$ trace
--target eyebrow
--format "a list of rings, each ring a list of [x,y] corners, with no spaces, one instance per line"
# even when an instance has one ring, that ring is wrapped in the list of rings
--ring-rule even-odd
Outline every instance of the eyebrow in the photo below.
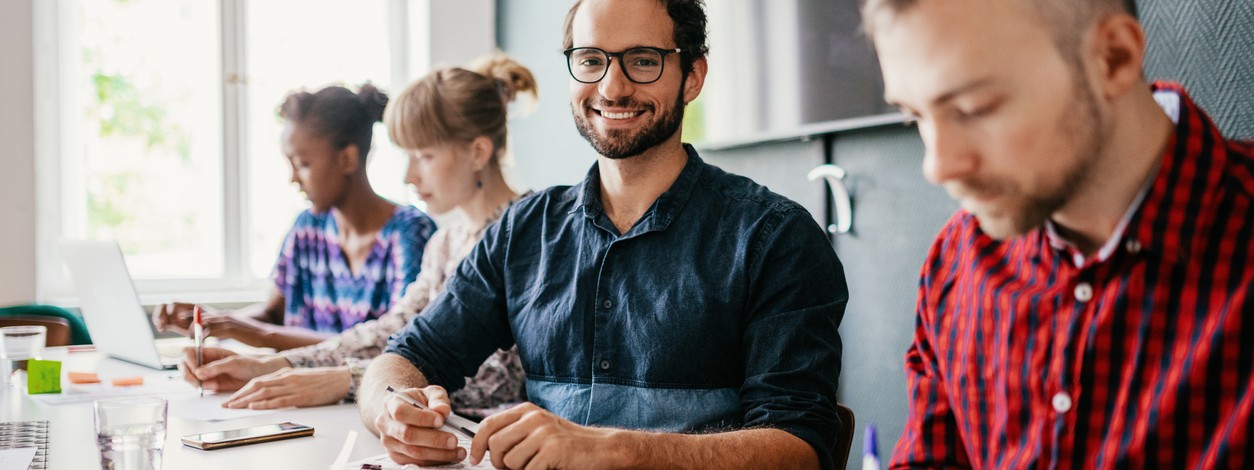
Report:
[[[960,95],[992,85],[994,81],[992,78],[980,78],[955,87],[930,100],[930,104],[935,105],[939,105],[952,100]],[[886,95],[885,100],[888,104],[895,107],[902,108],[902,104],[896,101],[891,97]]]
[[[653,48],[665,50],[672,50],[678,48],[678,46],[667,48],[668,47],[650,45],[636,44],[638,45],[629,46],[625,48],[620,50],[619,52],[624,52],[628,50],[636,49],[641,48]],[[603,50],[609,52],[615,52],[609,50],[602,47],[594,46],[572,46],[571,49],[580,48],[591,48]]]

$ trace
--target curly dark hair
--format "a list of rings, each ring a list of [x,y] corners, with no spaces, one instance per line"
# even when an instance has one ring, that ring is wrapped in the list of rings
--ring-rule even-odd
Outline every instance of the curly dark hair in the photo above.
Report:
[[[665,5],[669,16],[674,23],[673,39],[677,47],[681,49],[681,69],[685,78],[692,69],[692,65],[695,61],[706,57],[709,51],[709,47],[707,43],[707,19],[703,0],[657,0]],[[563,49],[573,48],[572,25],[574,17],[584,0],[577,0],[571,7],[565,19],[564,30]]]
[[[361,164],[364,165],[371,146],[374,123],[382,121],[383,113],[388,101],[388,96],[370,83],[362,84],[357,94],[342,86],[330,86],[314,92],[299,91],[289,94],[279,108],[279,116],[288,121],[306,126],[315,133],[329,139],[334,149],[339,150],[351,144],[357,146]]]

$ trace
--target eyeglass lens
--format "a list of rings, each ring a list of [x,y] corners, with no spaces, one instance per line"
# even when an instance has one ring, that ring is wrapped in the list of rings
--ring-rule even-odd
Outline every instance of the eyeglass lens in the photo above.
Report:
[[[578,48],[573,50],[569,56],[569,65],[571,73],[576,80],[586,83],[597,82],[605,76],[612,56],[616,56],[621,60],[622,67],[629,79],[635,82],[644,83],[655,81],[659,78],[663,68],[663,56],[658,50],[643,48],[631,49],[619,54],[613,54],[594,48]]]

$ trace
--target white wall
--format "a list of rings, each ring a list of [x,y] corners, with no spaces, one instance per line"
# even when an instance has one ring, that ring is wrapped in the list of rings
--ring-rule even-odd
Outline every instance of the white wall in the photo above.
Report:
[[[445,66],[461,66],[495,50],[496,5],[494,0],[460,0],[455,2],[434,0],[429,2],[429,54],[428,58],[432,67]]]
[[[0,279],[0,306],[35,301],[36,222],[35,178],[34,73],[33,0],[0,0],[0,166]]]
[[[510,143],[515,165],[511,173],[519,187],[539,190],[555,185],[577,184],[585,177],[592,164],[596,162],[597,154],[579,134],[571,116],[569,94],[570,79],[564,56],[561,52],[564,18],[573,0],[498,0],[498,35],[502,48],[532,71],[538,82],[540,99],[534,114],[510,120]]]

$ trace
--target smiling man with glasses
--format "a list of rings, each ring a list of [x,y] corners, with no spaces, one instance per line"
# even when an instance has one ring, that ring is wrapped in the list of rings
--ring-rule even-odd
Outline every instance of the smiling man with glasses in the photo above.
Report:
[[[494,466],[513,468],[832,468],[832,447],[839,427],[836,398],[841,355],[839,328],[848,295],[841,264],[815,220],[801,206],[750,181],[707,164],[680,138],[684,106],[699,96],[707,70],[704,7],[699,0],[583,0],[575,3],[567,17],[564,50],[570,75],[570,104],[577,128],[600,155],[581,185],[550,188],[520,201],[491,228],[448,284],[446,293],[393,338],[386,353],[374,361],[360,388],[362,415],[398,463],[433,463],[481,459],[488,450]],[[485,419],[468,451],[456,447],[454,436],[439,429],[449,410],[447,391],[457,389],[491,352],[517,344],[526,374],[529,402]],[[390,383],[436,411],[422,410],[384,392]]]

